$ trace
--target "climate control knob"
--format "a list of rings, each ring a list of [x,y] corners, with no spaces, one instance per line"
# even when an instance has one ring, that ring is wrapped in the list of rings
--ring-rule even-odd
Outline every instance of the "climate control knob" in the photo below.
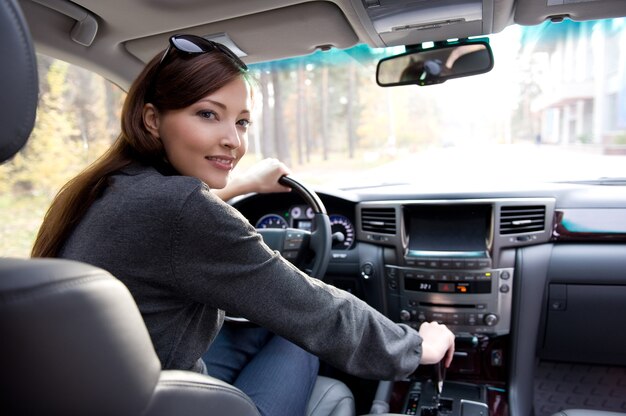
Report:
[[[484,323],[488,326],[493,326],[497,324],[499,320],[498,316],[495,314],[490,313],[484,316]]]
[[[411,319],[411,315],[409,311],[405,310],[401,310],[400,313],[400,320],[403,321],[408,321]]]

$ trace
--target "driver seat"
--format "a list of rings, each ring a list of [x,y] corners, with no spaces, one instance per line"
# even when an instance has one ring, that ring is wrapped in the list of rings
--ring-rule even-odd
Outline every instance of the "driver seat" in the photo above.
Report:
[[[101,415],[227,415],[258,416],[257,408],[246,395],[233,386],[211,377],[186,371],[162,370],[142,318],[130,293],[122,283],[104,270],[82,263],[59,259],[20,259],[0,258],[0,332],[4,335],[0,353],[0,415],[73,415],[78,414]],[[16,0],[5,0],[0,3],[0,53],[5,61],[11,63],[0,68],[0,152],[0,162],[10,159],[26,142],[34,124],[38,91],[36,60],[28,28]],[[308,416],[351,416],[355,413],[353,395],[342,382],[319,376],[307,412]]]

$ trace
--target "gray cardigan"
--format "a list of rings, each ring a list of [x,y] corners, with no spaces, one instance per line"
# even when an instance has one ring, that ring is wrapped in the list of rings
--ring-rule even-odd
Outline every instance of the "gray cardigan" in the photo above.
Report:
[[[408,376],[418,367],[422,341],[418,333],[410,327],[394,323],[359,299],[344,291],[307,276],[265,245],[253,226],[235,209],[219,199],[199,179],[183,176],[165,176],[153,168],[131,165],[112,177],[104,193],[93,205],[65,243],[59,256],[89,263],[109,271],[128,287],[139,307],[163,367],[169,369],[198,370],[197,362],[221,328],[225,310],[234,315],[244,317],[286,338],[343,371],[360,377],[378,379],[400,379]]]

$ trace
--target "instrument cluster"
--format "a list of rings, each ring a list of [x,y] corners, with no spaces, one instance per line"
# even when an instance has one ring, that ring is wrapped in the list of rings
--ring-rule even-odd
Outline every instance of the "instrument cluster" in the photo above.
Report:
[[[256,222],[255,227],[259,229],[276,228],[293,228],[311,231],[314,214],[313,210],[307,205],[294,205],[287,210],[281,213],[269,213],[263,216]],[[356,234],[354,226],[351,220],[344,215],[338,214],[330,214],[329,218],[331,226],[333,243],[332,250],[346,250],[350,249],[354,246]]]

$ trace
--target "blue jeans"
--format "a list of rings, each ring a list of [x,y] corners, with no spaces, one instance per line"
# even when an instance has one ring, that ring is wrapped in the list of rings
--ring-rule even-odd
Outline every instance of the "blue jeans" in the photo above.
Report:
[[[259,327],[249,327],[225,323],[220,332],[206,353],[202,357],[207,367],[207,373],[212,376],[235,386],[248,395],[256,405],[262,416],[290,416],[305,415],[306,409],[317,375],[319,367],[318,358],[285,339]]]

